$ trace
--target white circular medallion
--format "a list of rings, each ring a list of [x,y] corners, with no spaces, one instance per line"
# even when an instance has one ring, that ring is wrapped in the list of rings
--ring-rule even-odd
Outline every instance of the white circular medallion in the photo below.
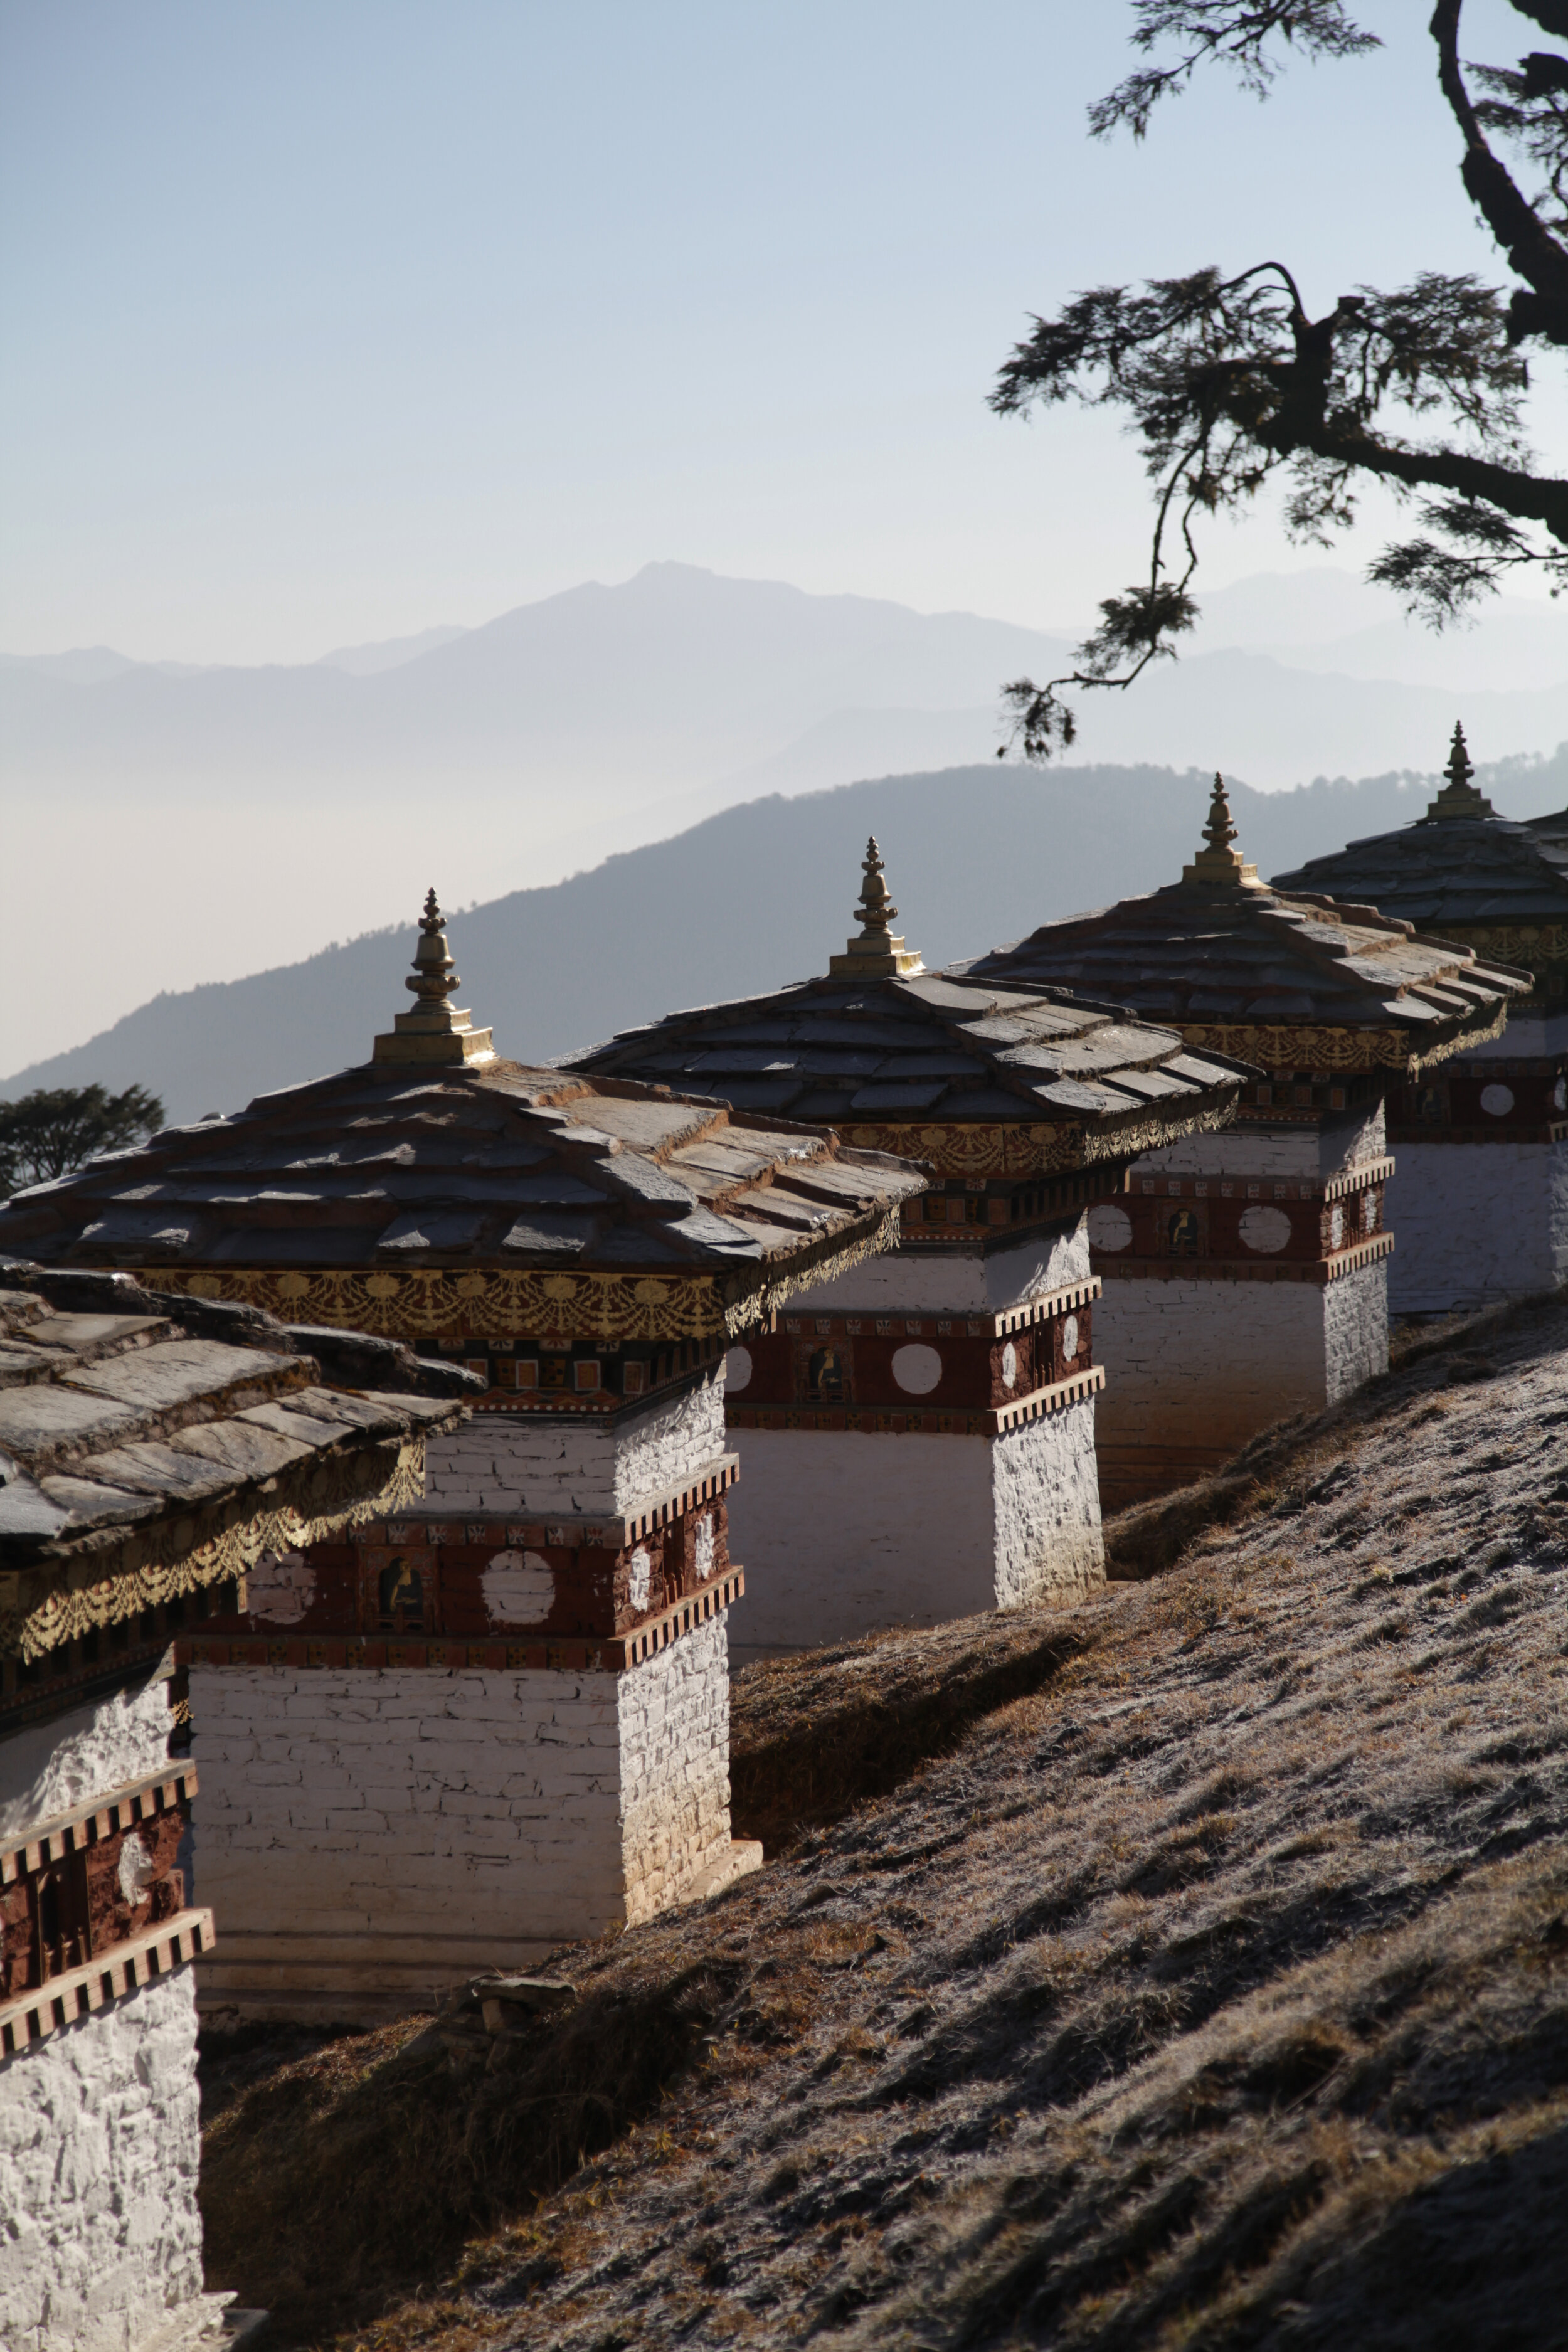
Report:
[[[1289,1215],[1281,1209],[1258,1203],[1248,1207],[1239,1220],[1239,1237],[1247,1248],[1263,1254],[1273,1254],[1283,1248],[1290,1238],[1291,1227]]]
[[[941,1381],[942,1370],[942,1360],[936,1349],[920,1344],[902,1346],[893,1353],[891,1367],[896,1383],[908,1393],[921,1395],[930,1393]]]
[[[138,1907],[145,1898],[146,1889],[153,1875],[153,1864],[144,1846],[133,1833],[127,1832],[122,1843],[117,1875],[118,1885],[122,1901],[132,1908]]]
[[[753,1361],[751,1352],[745,1347],[737,1345],[728,1350],[725,1359],[725,1386],[728,1392],[739,1392],[748,1386],[752,1376]]]
[[[547,1618],[554,1603],[555,1583],[553,1570],[539,1552],[508,1549],[495,1553],[480,1576],[481,1592],[489,1623],[520,1627],[537,1625]]]
[[[1500,1118],[1507,1115],[1514,1107],[1515,1097],[1511,1089],[1504,1084],[1491,1084],[1482,1089],[1479,1098],[1481,1108],[1490,1116]]]
[[[1076,1359],[1079,1349],[1079,1324],[1076,1315],[1069,1315],[1064,1321],[1061,1337],[1063,1357],[1066,1361],[1070,1362]]]
[[[1002,1378],[1005,1386],[1009,1389],[1015,1388],[1017,1373],[1017,1360],[1016,1346],[1010,1340],[1004,1348],[1002,1359]]]
[[[1126,1212],[1111,1202],[1100,1202],[1091,1207],[1088,1213],[1088,1232],[1091,1247],[1109,1253],[1122,1250],[1129,1246],[1132,1238],[1131,1222]]]

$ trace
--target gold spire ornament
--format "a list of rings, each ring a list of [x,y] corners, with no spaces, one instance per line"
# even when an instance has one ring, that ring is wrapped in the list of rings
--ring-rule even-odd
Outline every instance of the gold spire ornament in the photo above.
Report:
[[[1231,845],[1237,837],[1222,774],[1215,772],[1207,821],[1204,829],[1205,846],[1183,870],[1183,884],[1205,887],[1261,889],[1268,887],[1258,882],[1256,865],[1245,862]]]
[[[1495,818],[1497,813],[1491,803],[1472,782],[1474,772],[1461,723],[1455,723],[1448,761],[1443,772],[1447,780],[1419,823],[1429,823],[1453,817],[1479,819]]]
[[[918,974],[925,970],[920,953],[907,949],[902,936],[893,934],[889,926],[900,911],[892,902],[884,877],[885,870],[875,836],[869,837],[862,867],[863,877],[861,894],[854,912],[861,923],[860,934],[848,940],[846,953],[829,958],[829,977],[857,979]]]
[[[431,887],[419,922],[420,934],[414,959],[414,971],[404,983],[417,1000],[414,1010],[395,1015],[392,1033],[375,1036],[373,1061],[378,1065],[440,1065],[481,1064],[495,1058],[490,1029],[474,1030],[468,1011],[454,1007],[448,1000],[461,983],[448,949],[442,914]]]

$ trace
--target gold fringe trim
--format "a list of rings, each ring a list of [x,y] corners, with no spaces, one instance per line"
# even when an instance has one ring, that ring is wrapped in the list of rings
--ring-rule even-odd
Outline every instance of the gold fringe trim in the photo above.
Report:
[[[1509,1010],[1506,998],[1488,1020],[1483,1014],[1452,1036],[1422,1049],[1418,1037],[1406,1028],[1363,1029],[1322,1025],[1182,1024],[1181,1033],[1188,1047],[1259,1065],[1268,1073],[1299,1069],[1319,1075],[1347,1075],[1384,1068],[1411,1076],[1502,1034]]]
[[[869,1258],[896,1249],[900,1234],[900,1203],[892,1205],[871,1233],[802,1267],[797,1260],[790,1273],[772,1279],[763,1288],[725,1308],[724,1329],[731,1339],[777,1312],[790,1297],[846,1274]]]
[[[264,1553],[301,1549],[366,1521],[396,1515],[423,1499],[425,1444],[422,1435],[403,1444],[391,1476],[374,1490],[321,1514],[307,1516],[289,1504],[256,1512],[194,1547],[103,1575],[99,1557],[72,1570],[84,1579],[54,1591],[30,1611],[0,1611],[0,1649],[30,1664],[70,1641],[133,1618],[145,1610],[252,1571]]]

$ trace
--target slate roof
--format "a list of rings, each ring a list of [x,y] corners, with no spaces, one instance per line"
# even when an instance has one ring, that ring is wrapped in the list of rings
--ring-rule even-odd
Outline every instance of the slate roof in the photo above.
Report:
[[[306,1519],[322,1516],[322,1495],[353,1456],[374,1455],[363,1486],[384,1486],[405,1441],[451,1427],[465,1414],[458,1398],[409,1392],[418,1377],[407,1350],[344,1334],[331,1335],[346,1348],[368,1347],[367,1361],[411,1382],[405,1392],[349,1391],[323,1381],[319,1354],[303,1351],[296,1336],[254,1310],[154,1296],[121,1275],[86,1276],[12,1260],[0,1264],[0,1623],[12,1616],[19,1572],[105,1553],[131,1533],[187,1554],[213,1520],[297,1505]],[[455,1386],[445,1367],[436,1367],[431,1381]]]
[[[955,977],[994,984],[1058,986],[1116,996],[1146,1019],[1170,1021],[1195,1042],[1214,1033],[1269,1029],[1352,1031],[1394,1036],[1396,1058],[1430,1059],[1469,1035],[1492,1032],[1510,1002],[1528,992],[1528,975],[1479,961],[1468,948],[1415,938],[1411,924],[1364,904],[1349,905],[1260,885],[1227,845],[1234,830],[1217,778],[1205,851],[1187,868],[1182,882],[1097,911],[1043,925],[1026,939],[952,969]]]
[[[1326,893],[1341,901],[1362,900],[1440,937],[1483,929],[1568,922],[1568,813],[1520,824],[1500,816],[1475,786],[1462,729],[1457,725],[1446,774],[1448,781],[1425,815],[1403,828],[1359,840],[1275,878],[1276,888]]]
[[[1076,1131],[1087,1162],[1223,1121],[1249,1072],[1216,1055],[1193,1055],[1175,1034],[1124,1015],[1116,1002],[1085,1001],[1063,989],[931,973],[886,929],[897,908],[882,905],[847,956],[832,958],[828,975],[753,997],[669,1013],[572,1058],[568,1066],[600,1079],[634,1078],[716,1097],[742,1110],[850,1128],[1016,1122]],[[873,840],[867,861],[868,883],[879,883],[880,865]],[[1116,989],[1100,988],[1092,996],[1119,998]]]
[[[897,1203],[924,1188],[921,1171],[899,1160],[841,1149],[834,1138],[616,1081],[603,1083],[491,1057],[432,1068],[370,1064],[253,1101],[243,1112],[164,1131],[140,1149],[95,1160],[75,1174],[18,1193],[0,1213],[0,1246],[68,1264],[302,1268],[458,1266],[725,1272],[738,1279],[742,1297],[787,1271],[877,1234]]]

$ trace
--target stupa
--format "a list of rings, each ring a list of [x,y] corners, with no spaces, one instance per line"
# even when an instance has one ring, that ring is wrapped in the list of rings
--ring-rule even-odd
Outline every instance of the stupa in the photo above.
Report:
[[[1099,1432],[1101,1487],[1113,1507],[1188,1483],[1218,1466],[1262,1426],[1333,1402],[1388,1367],[1386,1261],[1394,1245],[1384,1198],[1394,1166],[1385,1140],[1384,1099],[1390,1085],[1422,1078],[1461,1048],[1500,1034],[1509,1005],[1529,984],[1460,947],[1417,940],[1406,921],[1266,887],[1238,852],[1225,785],[1216,774],[1203,845],[1177,883],[1094,913],[1042,926],[1024,940],[954,968],[954,978],[1019,987],[1053,985],[1118,996],[1142,1018],[1169,1023],[1191,1051],[1235,1055],[1265,1074],[1245,1089],[1233,1128],[1145,1151],[1132,1169],[1127,1198],[1090,1213],[1094,1270],[1104,1281],[1098,1339],[1108,1378]]]
[[[176,1665],[181,1637],[230,1613],[296,1549],[403,1506],[421,1492],[424,1444],[461,1420],[463,1405],[420,1393],[432,1383],[402,1350],[369,1350],[393,1394],[338,1384],[293,1335],[264,1317],[147,1292],[122,1275],[60,1271],[0,1260],[0,2345],[38,2352],[153,2352],[238,2340],[240,2319],[202,2284],[195,1975],[217,1956],[212,1891],[188,1885],[186,1836],[198,1776],[188,1756],[187,1677]]]
[[[1095,1445],[1096,1401],[1105,1376],[1095,1360],[1096,1280],[1085,1221],[1094,1202],[1114,1202],[1135,1156],[1229,1122],[1244,1073],[1223,1055],[1190,1052],[1170,1027],[1154,1027],[1065,990],[931,973],[900,934],[875,839],[864,860],[858,929],[820,978],[752,998],[682,1013],[625,1034],[575,1063],[582,1071],[698,1090],[753,1112],[828,1123],[852,1146],[915,1156],[934,1171],[930,1191],[904,1209],[898,1252],[818,1282],[787,1307],[776,1331],[748,1335],[731,1349],[726,1420],[745,1472],[735,1521],[758,1577],[744,1638],[752,1655],[1083,1591],[1104,1577]]]
[[[1361,840],[1279,877],[1277,887],[1372,901],[1428,935],[1462,942],[1481,957],[1527,970],[1533,985],[1510,1013],[1506,1034],[1457,1052],[1440,1068],[1391,1086],[1388,1140],[1399,1161],[1389,1196],[1401,1243],[1389,1271],[1390,1304],[1396,1314],[1433,1314],[1554,1288],[1568,1278],[1568,817],[1518,823],[1501,817],[1477,787],[1461,726],[1455,727],[1444,786],[1423,816],[1405,827]]]
[[[257,1099],[244,1113],[181,1129],[16,1199],[0,1216],[0,1244],[71,1265],[124,1265],[165,1290],[254,1305],[299,1327],[379,1332],[468,1368],[481,1387],[468,1425],[430,1445],[426,1492],[339,1540],[301,1545],[233,1612],[184,1636],[202,1787],[195,1866],[226,1926],[203,2001],[249,2016],[375,2017],[477,1969],[528,1967],[562,1942],[607,1932],[756,1865],[761,1849],[730,1836],[727,1627],[745,1580],[729,1548],[726,1499],[738,1467],[723,1436],[723,1357],[809,1283],[842,1276],[893,1241],[900,1207],[923,1187],[916,1170],[745,1111],[506,1060],[450,1000],[458,982],[432,894],[411,982],[416,1000],[358,1067]]]

